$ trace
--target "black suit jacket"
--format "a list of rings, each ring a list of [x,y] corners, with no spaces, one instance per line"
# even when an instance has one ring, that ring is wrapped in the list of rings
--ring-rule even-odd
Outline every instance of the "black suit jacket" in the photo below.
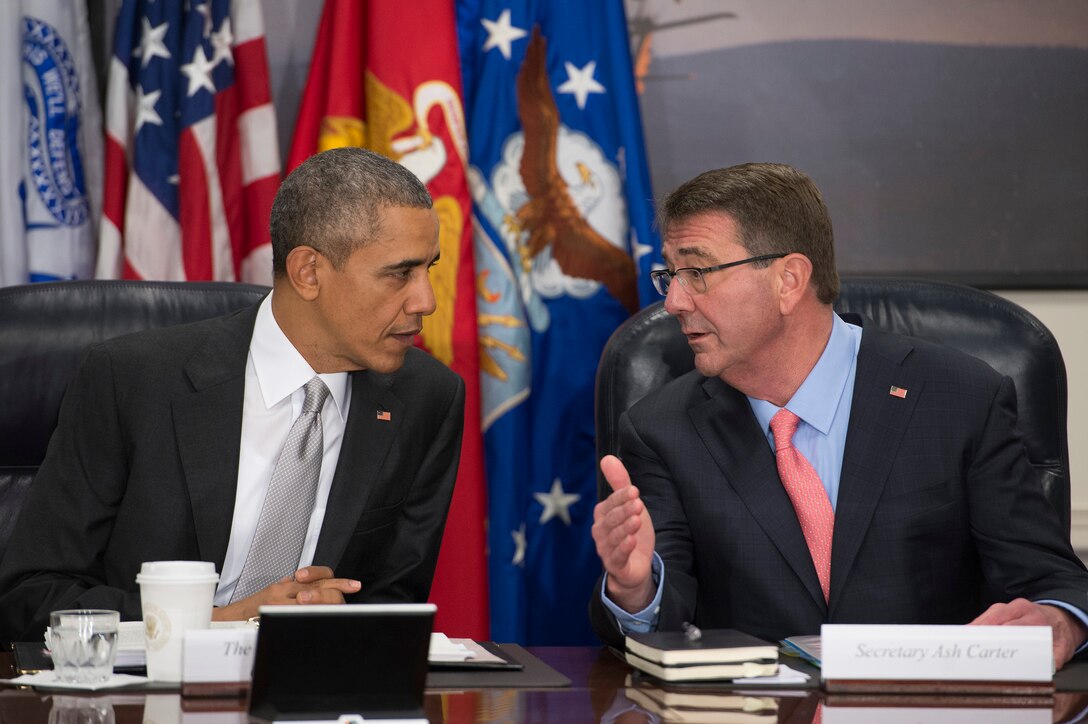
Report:
[[[979,360],[937,345],[865,328],[861,342],[835,518],[829,601],[825,603],[796,515],[779,479],[775,458],[745,396],[720,381],[691,372],[634,405],[619,425],[621,454],[654,522],[657,551],[666,565],[659,629],[678,629],[685,620],[706,628],[736,628],[770,640],[818,632],[822,623],[963,624],[977,616],[988,603],[1020,597],[1061,600],[1085,610],[1088,599],[1088,574],[1073,552],[1058,519],[1031,473],[1016,426],[1016,401],[1013,383]],[[595,630],[606,642],[622,647],[622,637],[614,619],[595,594],[590,607]],[[908,390],[905,399],[889,394],[892,385]]]
[[[105,342],[91,349],[66,395],[46,457],[31,488],[0,569],[0,640],[39,640],[51,610],[76,607],[118,609],[125,620],[142,617],[135,577],[143,561],[183,559],[211,561],[221,570],[230,534],[238,468],[246,362],[257,306],[232,315],[199,323],[145,332]],[[355,601],[419,602],[428,596],[459,460],[465,388],[461,379],[426,353],[412,348],[397,374],[352,373],[350,412],[313,562],[363,582]],[[390,421],[377,420],[377,410],[390,411]]]

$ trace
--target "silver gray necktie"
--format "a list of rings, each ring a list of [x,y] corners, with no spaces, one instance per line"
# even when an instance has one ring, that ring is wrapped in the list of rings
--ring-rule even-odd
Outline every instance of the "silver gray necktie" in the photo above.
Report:
[[[315,376],[305,386],[305,398],[302,412],[292,425],[275,466],[249,551],[231,600],[239,600],[259,591],[295,571],[299,561],[315,500],[323,453],[323,438],[320,411],[330,392],[320,378]]]

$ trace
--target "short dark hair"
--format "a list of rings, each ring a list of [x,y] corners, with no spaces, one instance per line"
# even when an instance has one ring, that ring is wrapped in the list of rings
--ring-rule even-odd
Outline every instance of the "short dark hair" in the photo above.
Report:
[[[829,305],[838,297],[840,281],[835,262],[832,223],[818,188],[807,175],[787,165],[770,163],[750,163],[705,172],[681,185],[664,197],[659,209],[659,221],[662,233],[666,233],[670,224],[707,212],[721,212],[730,216],[740,227],[741,243],[750,255],[799,252],[809,258],[813,266],[813,283],[820,301]]]
[[[291,172],[280,186],[273,204],[270,220],[274,275],[278,277],[286,273],[286,259],[291,250],[301,245],[311,246],[327,258],[335,269],[340,269],[354,251],[368,244],[380,234],[382,222],[381,210],[390,207],[432,208],[432,198],[423,183],[404,166],[381,155],[356,146],[329,150],[313,155]]]

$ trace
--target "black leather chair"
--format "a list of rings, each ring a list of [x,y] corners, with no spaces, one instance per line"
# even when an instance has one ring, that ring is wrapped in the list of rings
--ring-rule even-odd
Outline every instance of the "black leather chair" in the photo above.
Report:
[[[1070,524],[1070,494],[1067,431],[1067,381],[1063,358],[1053,335],[1038,319],[1014,303],[990,293],[955,284],[906,279],[856,277],[843,279],[841,294],[834,307],[840,312],[857,313],[879,328],[944,344],[980,358],[1014,380],[1017,392],[1020,425],[1030,461],[1047,496],[1059,514],[1068,535]],[[693,355],[675,320],[657,303],[637,313],[616,330],[604,349],[596,377],[596,428],[598,457],[617,451],[617,423],[621,414],[650,391],[693,369]],[[598,472],[599,495],[606,495],[609,488]]]
[[[168,326],[219,316],[255,303],[269,291],[267,287],[245,284],[205,282],[149,282],[96,280],[33,284],[0,289],[0,559],[5,549],[22,503],[45,452],[57,420],[61,399],[87,348],[94,343],[139,330]]]

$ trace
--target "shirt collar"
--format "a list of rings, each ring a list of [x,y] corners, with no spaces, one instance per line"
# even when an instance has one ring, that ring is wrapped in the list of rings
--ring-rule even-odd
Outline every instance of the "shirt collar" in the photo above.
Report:
[[[852,369],[857,350],[856,338],[850,332],[849,325],[834,313],[832,328],[828,341],[819,359],[802,384],[785,406],[805,422],[825,435],[829,432]],[[781,408],[768,401],[749,398],[752,409],[763,430],[768,430],[771,419]]]
[[[260,391],[266,407],[270,408],[287,398],[304,385],[316,374],[282,331],[275,318],[271,307],[272,293],[261,302],[257,315],[249,350]],[[348,372],[318,374],[325,383],[343,421],[347,392]]]

